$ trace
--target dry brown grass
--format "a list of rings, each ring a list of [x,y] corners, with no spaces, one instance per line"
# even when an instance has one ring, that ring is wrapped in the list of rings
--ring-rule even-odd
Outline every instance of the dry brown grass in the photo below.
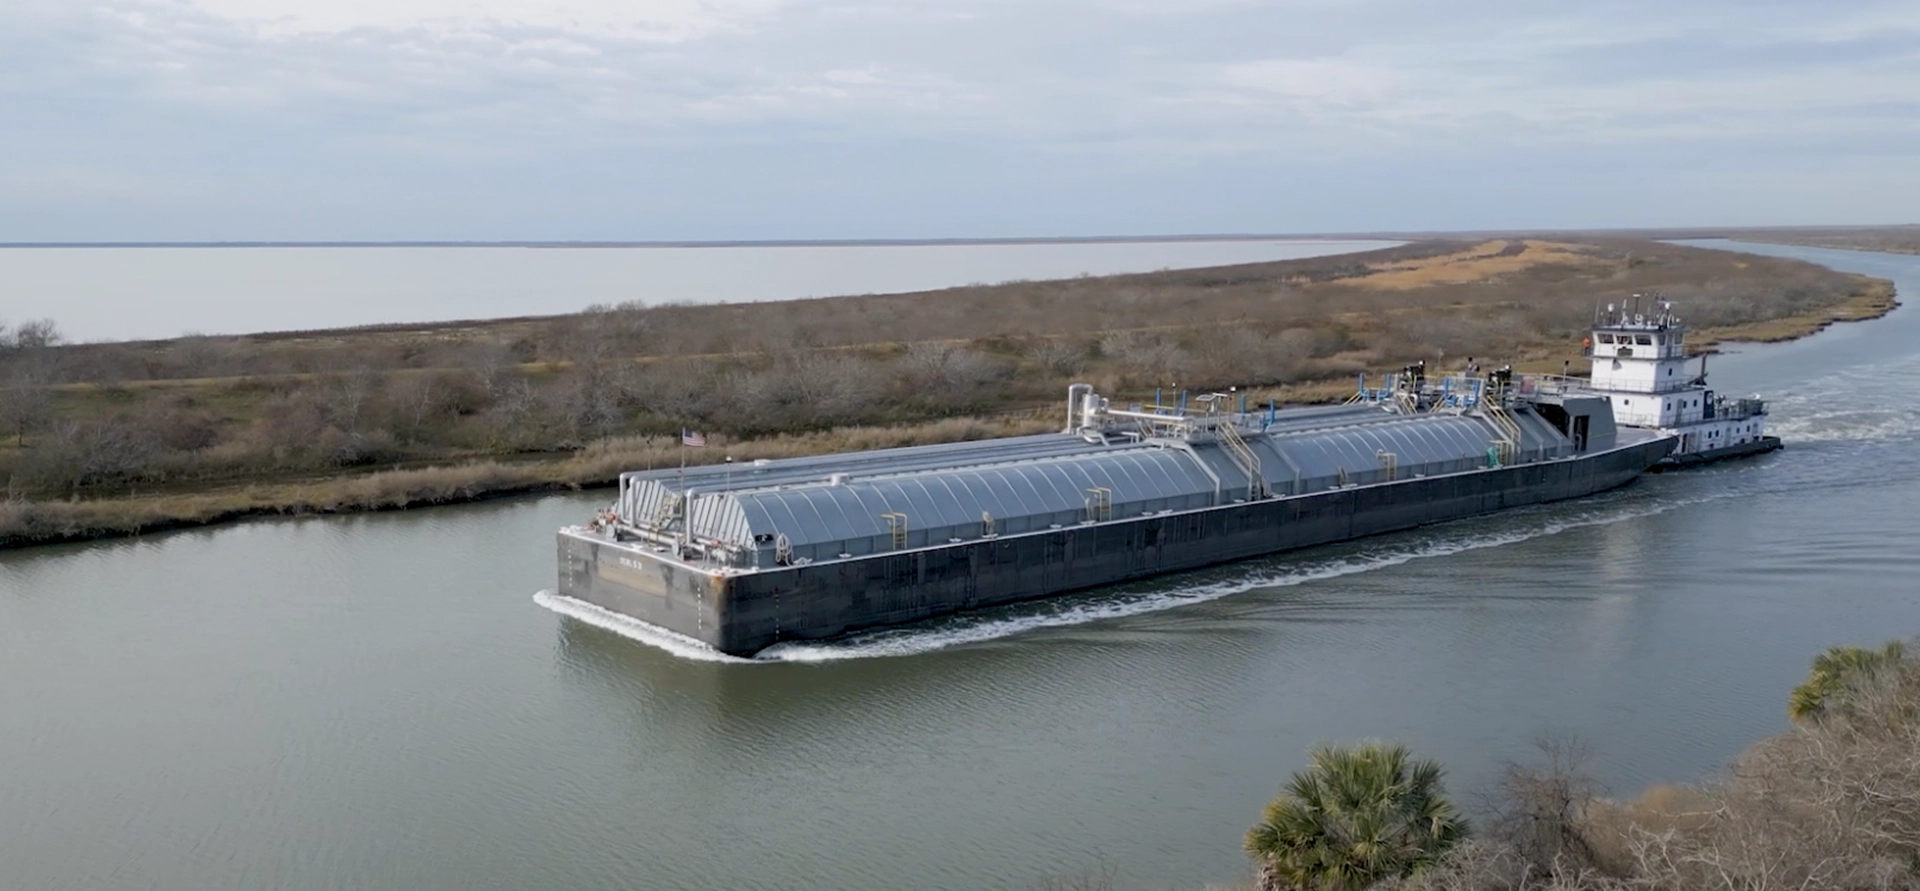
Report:
[[[1533,819],[1492,821],[1482,837],[1451,852],[1439,867],[1396,886],[1401,891],[1802,891],[1809,889],[1908,891],[1920,887],[1920,654],[1851,678],[1833,694],[1829,709],[1751,747],[1721,776],[1694,785],[1657,787],[1631,801],[1612,802],[1588,792],[1564,797],[1562,791],[1594,789],[1575,764],[1564,763],[1528,774],[1535,781],[1503,790],[1502,808]]]
[[[1835,319],[1872,317],[1893,305],[1892,292],[1808,263],[1640,241],[1502,240],[1475,243],[1435,241],[1364,254],[1145,274],[963,287],[930,292],[737,305],[621,307],[572,316],[61,347],[35,365],[0,355],[0,419],[25,395],[32,418],[0,447],[0,478],[15,495],[65,503],[76,497],[118,506],[134,492],[208,496],[179,507],[184,519],[248,510],[334,510],[466,499],[477,489],[576,484],[565,462],[601,462],[603,477],[653,459],[622,445],[691,427],[783,449],[867,448],[914,440],[929,422],[1038,408],[1049,418],[1067,383],[1078,379],[1123,402],[1237,386],[1255,404],[1333,401],[1349,395],[1354,377],[1424,360],[1446,369],[1474,356],[1484,367],[1507,362],[1524,371],[1585,370],[1577,345],[1596,304],[1654,290],[1679,300],[1688,321],[1710,338],[1776,338],[1808,333]],[[47,508],[33,526],[70,530],[151,528],[145,505],[109,509]],[[412,492],[395,477],[368,491],[369,469],[425,473],[468,464],[513,469]],[[315,491],[265,490],[317,482],[337,486]],[[962,437],[972,422],[962,421],[939,436]],[[233,492],[264,492],[233,508]]]
[[[1896,253],[1920,254],[1920,226],[1898,226],[1797,229],[1744,231],[1729,233],[1728,237],[1743,241]]]
[[[1515,274],[1543,264],[1559,264],[1589,274],[1609,274],[1626,268],[1628,259],[1598,256],[1575,245],[1537,240],[1509,241],[1495,239],[1455,252],[1435,256],[1376,264],[1374,274],[1341,281],[1346,285],[1395,290],[1406,290],[1485,281]]]
[[[741,462],[863,449],[898,447],[1040,433],[1059,429],[1062,421],[1051,414],[1030,413],[993,418],[952,419],[897,427],[856,427],[732,443],[721,437],[705,450],[683,450],[675,437],[634,437],[607,439],[563,459],[513,462],[484,461],[455,465],[381,471],[316,481],[254,484],[208,492],[43,502],[0,501],[0,547],[89,539],[203,525],[252,517],[377,511],[466,502],[530,492],[572,490],[612,485],[620,473],[649,468],[716,463],[729,456]]]
[[[1707,329],[1698,332],[1691,338],[1693,350],[1703,350],[1725,342],[1781,342],[1811,335],[1837,322],[1854,322],[1881,318],[1899,305],[1893,284],[1888,281],[1856,275],[1857,289],[1841,303],[1815,311],[1779,318]]]

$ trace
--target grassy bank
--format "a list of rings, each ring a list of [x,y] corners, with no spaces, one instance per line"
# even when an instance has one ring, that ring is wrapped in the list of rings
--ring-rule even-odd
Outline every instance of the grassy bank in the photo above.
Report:
[[[1689,335],[1690,347],[1698,352],[1727,342],[1781,342],[1812,335],[1836,323],[1864,321],[1883,317],[1899,305],[1894,286],[1890,281],[1856,275],[1857,285],[1855,291],[1839,304],[1822,310],[1774,319],[1700,330]]]
[[[0,330],[0,546],[138,532],[249,516],[390,509],[608,482],[618,472],[663,459],[646,443],[672,443],[686,426],[732,442],[735,458],[836,450],[879,438],[918,443],[964,436],[1002,421],[941,422],[1053,409],[1069,381],[1087,381],[1117,399],[1149,401],[1157,390],[1241,388],[1257,401],[1308,402],[1344,398],[1354,376],[1424,359],[1440,367],[1508,362],[1525,371],[1582,370],[1578,344],[1596,305],[1655,290],[1677,301],[1689,322],[1715,340],[1800,337],[1834,321],[1882,314],[1894,304],[1890,286],[1794,261],[1636,241],[1498,239],[1475,242],[1429,241],[1366,254],[1146,274],[973,286],[931,292],[716,306],[632,303],[558,317],[59,346],[49,325]]]
[[[1920,254],[1920,225],[1856,227],[1825,227],[1806,229],[1743,231],[1728,236],[1740,241],[1893,253]]]
[[[897,447],[1039,433],[1060,429],[1061,419],[1036,413],[1025,416],[950,420],[894,427],[846,428],[733,443],[722,440],[707,449],[682,449],[676,437],[609,438],[564,458],[507,462],[491,461],[368,472],[320,480],[258,483],[203,492],[169,493],[64,501],[14,501],[0,504],[0,547],[77,541],[207,525],[249,518],[369,512],[472,502],[508,496],[612,486],[624,471],[714,463],[729,455],[741,462],[852,450]]]

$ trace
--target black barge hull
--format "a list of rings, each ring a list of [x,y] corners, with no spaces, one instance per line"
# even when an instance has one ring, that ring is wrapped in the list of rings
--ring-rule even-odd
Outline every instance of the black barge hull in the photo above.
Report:
[[[1720,461],[1746,457],[1772,452],[1783,448],[1782,440],[1776,436],[1763,436],[1751,442],[1684,454],[1671,454],[1659,461],[1651,470],[1661,472],[1696,467]]]
[[[1626,485],[1669,454],[1675,440],[1659,439],[1568,459],[1392,482],[1168,514],[1103,522],[783,568],[730,573],[705,570],[576,528],[559,532],[559,593],[700,641],[724,653],[745,656],[782,641],[827,639],[861,629],[909,623],[948,614],[1480,515],[1517,507],[1582,497]]]

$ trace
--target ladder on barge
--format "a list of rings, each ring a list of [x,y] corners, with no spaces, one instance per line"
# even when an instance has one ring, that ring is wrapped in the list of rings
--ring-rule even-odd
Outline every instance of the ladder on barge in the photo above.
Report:
[[[1268,497],[1268,487],[1261,470],[1261,463],[1259,458],[1232,423],[1217,425],[1218,440],[1240,469],[1248,475],[1247,500],[1252,501]]]

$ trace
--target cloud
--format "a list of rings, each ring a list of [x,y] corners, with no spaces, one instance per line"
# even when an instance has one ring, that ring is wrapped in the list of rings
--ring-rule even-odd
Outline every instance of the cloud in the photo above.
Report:
[[[52,204],[58,202],[96,206],[176,202],[205,198],[209,189],[218,189],[223,184],[215,177],[192,181],[173,176],[158,176],[125,170],[67,163],[50,163],[26,168],[16,168],[0,171],[0,201]]]
[[[531,29],[641,40],[687,40],[725,30],[747,26],[777,10],[784,0],[503,0],[328,0],[322,4],[303,0],[190,0],[190,5],[212,17],[246,25],[263,36],[280,37],[326,33],[337,34],[361,31],[422,31],[457,34],[507,29]]]
[[[1206,191],[1309,167],[1324,176],[1412,182],[1433,168],[1502,156],[1510,169],[1605,163],[1649,193],[1679,165],[1711,154],[1755,175],[1803,176],[1871,148],[1884,155],[1919,149],[1920,5],[1869,1],[1831,9],[1794,0],[1620,1],[1586,7],[1491,0],[1442,5],[1412,0],[652,0],[92,0],[19,0],[0,9],[0,121],[16,154],[0,237],[29,237],[49,193],[122,191],[130,216],[90,225],[195,220],[210,228],[259,226],[267,209],[246,210],[245,194],[277,195],[274,223],[319,237],[351,237],[348,194],[397,208],[382,218],[456,229],[479,217],[458,195],[485,193],[502,208],[522,207],[528,229],[554,228],[567,203],[539,190],[565,169],[636,206],[669,195],[684,214],[647,223],[671,238],[803,225],[820,183],[881,180],[971,209],[959,195],[1002,189],[1003,221],[1058,218],[1071,210],[1038,207],[1100,188],[1141,194],[1119,223],[1089,209],[1076,229],[1157,228],[1143,182],[1184,183]],[[900,214],[879,193],[832,207],[836,227],[886,226]],[[1885,214],[1920,197],[1897,191],[1859,197],[1861,213]],[[1205,228],[1247,228],[1259,215],[1243,208]],[[1311,209],[1326,221],[1346,219],[1350,207]],[[742,169],[789,172],[787,180],[742,176]],[[751,199],[728,191],[745,178],[757,182]],[[1401,226],[1386,212],[1374,229]],[[85,216],[56,215],[85,230]]]
[[[1322,105],[1348,106],[1375,103],[1404,91],[1406,87],[1401,73],[1390,67],[1369,65],[1341,59],[1308,59],[1280,58],[1234,63],[1224,66],[1221,79],[1228,85],[1287,99]]]

